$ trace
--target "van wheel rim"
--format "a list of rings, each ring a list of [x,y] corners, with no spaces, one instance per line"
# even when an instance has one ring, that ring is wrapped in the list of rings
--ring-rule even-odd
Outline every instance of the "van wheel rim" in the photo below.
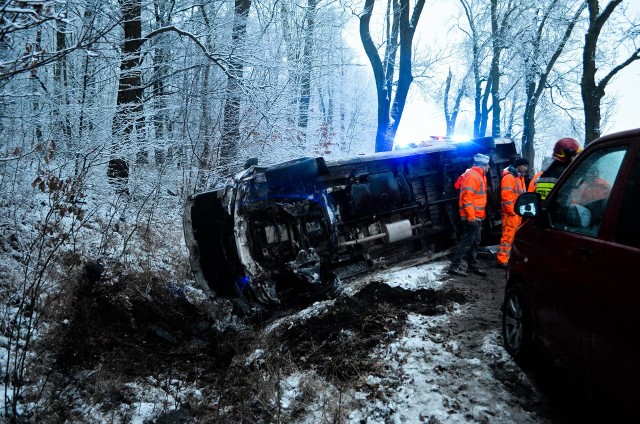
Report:
[[[523,312],[521,302],[517,296],[511,296],[506,304],[505,319],[505,336],[507,345],[513,350],[516,351],[520,349],[523,337]]]

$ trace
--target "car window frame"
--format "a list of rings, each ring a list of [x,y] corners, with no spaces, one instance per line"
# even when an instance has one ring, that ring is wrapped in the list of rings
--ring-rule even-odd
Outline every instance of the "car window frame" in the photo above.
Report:
[[[629,171],[638,148],[639,143],[633,141],[631,137],[622,137],[624,138],[614,139],[600,144],[595,148],[587,150],[577,156],[574,163],[562,174],[552,192],[544,203],[543,209],[548,218],[550,229],[557,231],[566,232],[578,236],[604,240],[612,241],[615,224],[614,220],[615,216],[609,217],[616,212],[622,195],[622,189],[625,185],[628,177]],[[571,231],[554,226],[551,217],[551,213],[549,208],[553,205],[560,192],[572,175],[581,168],[586,161],[594,154],[600,151],[613,148],[626,146],[626,151],[615,180],[604,212],[602,218],[602,223],[596,235],[592,235],[579,232]]]
[[[631,150],[627,152],[627,157],[625,158],[628,162],[624,180],[615,184],[619,184],[618,190],[619,194],[619,202],[624,202],[624,195],[629,181],[632,177],[633,166],[640,161],[640,136],[634,140],[630,141]],[[626,223],[618,219],[621,215],[620,212],[624,205],[620,205],[620,207],[615,209],[615,216],[613,216],[610,232],[610,236],[609,240],[614,243],[627,249],[639,250],[640,247],[632,245],[616,240],[616,234],[619,227],[625,230]]]

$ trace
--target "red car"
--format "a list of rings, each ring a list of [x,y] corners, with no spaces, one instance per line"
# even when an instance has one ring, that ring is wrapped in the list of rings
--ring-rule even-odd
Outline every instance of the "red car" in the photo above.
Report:
[[[594,386],[620,398],[640,400],[640,343],[637,338],[640,332],[640,129],[605,136],[588,145],[563,174],[543,204],[536,193],[523,193],[516,203],[516,212],[525,218],[515,237],[510,259],[503,310],[503,339],[506,350],[520,363],[526,362],[534,351],[550,354],[555,361],[577,366]]]

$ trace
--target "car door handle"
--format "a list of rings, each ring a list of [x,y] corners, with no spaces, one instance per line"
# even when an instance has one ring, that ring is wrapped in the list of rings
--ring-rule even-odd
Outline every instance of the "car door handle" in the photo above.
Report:
[[[579,252],[585,256],[592,256],[594,251],[588,248],[581,247],[580,249],[579,247]]]

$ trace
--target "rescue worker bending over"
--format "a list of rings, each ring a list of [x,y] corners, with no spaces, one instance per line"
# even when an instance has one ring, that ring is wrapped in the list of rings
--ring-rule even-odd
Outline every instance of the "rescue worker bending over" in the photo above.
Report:
[[[553,151],[553,160],[549,167],[545,170],[538,180],[536,187],[536,192],[540,193],[542,200],[545,200],[547,196],[563,172],[575,157],[581,150],[581,148],[576,140],[572,138],[562,138],[556,142]]]
[[[516,230],[521,222],[521,217],[517,215],[514,210],[514,206],[518,195],[526,191],[526,185],[524,177],[528,169],[529,161],[523,158],[517,158],[515,162],[504,170],[502,174],[501,189],[502,233],[497,255],[497,267],[506,269],[508,262],[511,249]]]
[[[477,254],[481,236],[482,222],[486,215],[487,187],[486,173],[488,172],[490,157],[478,153],[474,157],[474,165],[463,174],[461,178],[459,201],[459,211],[463,227],[463,236],[455,251],[454,257],[450,265],[448,272],[455,275],[466,276],[467,272],[460,268],[463,257],[467,257],[468,271],[483,276],[488,274],[478,266]]]

